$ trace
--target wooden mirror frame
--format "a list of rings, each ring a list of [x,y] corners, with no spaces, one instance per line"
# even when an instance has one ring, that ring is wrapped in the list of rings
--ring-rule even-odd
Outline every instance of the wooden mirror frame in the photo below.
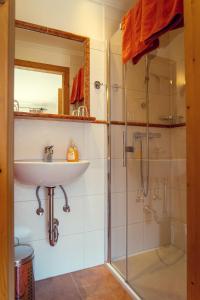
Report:
[[[84,87],[84,95],[85,97],[84,104],[87,108],[88,114],[88,119],[90,119],[90,39],[87,37],[82,36],[67,32],[56,29],[51,28],[19,20],[15,20],[15,27],[27,30],[41,33],[59,37],[79,42],[82,42],[84,46],[84,76],[85,80]],[[73,118],[71,119],[80,119],[80,117],[73,116],[69,115],[49,114],[39,113],[35,113],[15,112],[15,116],[18,117],[23,116],[21,117],[29,116],[39,118],[44,118],[49,117],[47,118],[65,119],[65,115],[67,119]],[[84,118],[83,116],[82,119]]]

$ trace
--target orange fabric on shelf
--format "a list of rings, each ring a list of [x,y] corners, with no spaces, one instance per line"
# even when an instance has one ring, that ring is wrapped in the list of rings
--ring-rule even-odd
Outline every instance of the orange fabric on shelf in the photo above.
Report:
[[[84,68],[81,68],[79,71],[78,75],[79,89],[78,101],[80,102],[84,100]]]
[[[140,39],[147,43],[156,39],[161,35],[170,30],[178,28],[183,26],[184,22],[183,20],[184,18],[183,0],[141,0],[142,6],[141,36]]]
[[[70,103],[73,104],[77,101],[77,97],[78,85],[78,74],[74,77],[73,81],[72,90],[70,99]]]
[[[73,83],[71,95],[70,102],[71,104],[75,104],[76,102],[80,102],[84,100],[84,68],[80,68],[78,72],[73,81]]]
[[[122,21],[123,38],[122,45],[122,54],[123,64],[127,63],[131,58],[133,62],[135,65],[143,55],[155,49],[159,46],[159,40],[156,40],[145,43],[141,40],[141,31],[142,9],[142,2],[138,1],[136,5],[130,10],[128,12],[124,17]]]

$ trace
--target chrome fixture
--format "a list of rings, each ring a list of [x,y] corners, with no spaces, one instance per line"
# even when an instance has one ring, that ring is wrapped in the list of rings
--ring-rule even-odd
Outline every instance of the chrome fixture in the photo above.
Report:
[[[41,187],[42,186],[38,186],[36,189],[36,196],[38,203],[38,207],[36,211],[37,215],[42,216],[44,213],[44,208],[43,210],[42,205],[39,195],[39,191]]]
[[[55,246],[57,243],[59,235],[59,231],[58,230],[59,223],[58,219],[54,217],[54,198],[55,188],[57,187],[46,187],[48,193],[49,211],[49,242],[51,246]],[[36,195],[38,202],[38,208],[36,211],[37,215],[41,216],[44,214],[44,210],[42,207],[41,199],[40,199],[39,195],[39,191],[41,187],[42,186],[38,186],[36,189]],[[62,185],[59,185],[64,195],[65,201],[65,203],[63,207],[63,211],[67,213],[71,212],[68,200],[67,194]]]
[[[104,86],[102,85],[104,84],[99,81],[95,81],[94,84],[95,89],[99,89],[102,87],[100,86]]]
[[[146,138],[146,133],[140,132],[135,132],[134,135],[135,140],[140,140]],[[155,133],[149,132],[149,139],[157,138],[161,138],[161,133]]]
[[[160,120],[162,121],[166,121],[171,123],[172,124],[177,124],[175,123],[183,121],[184,117],[182,115],[178,115],[174,114],[175,115],[166,115],[166,116],[164,115],[159,117]]]
[[[46,111],[48,111],[48,109],[41,107],[37,108],[25,107],[30,110],[28,111],[31,113],[42,113]]]
[[[63,206],[63,210],[64,212],[68,212],[69,214],[70,210],[70,206],[69,206],[67,194],[62,185],[58,186],[60,187],[64,195],[65,201],[65,205]]]
[[[58,219],[54,218],[54,191],[55,187],[47,187],[48,192],[49,210],[49,242],[51,246],[55,246],[57,243],[59,235],[58,229],[59,223]]]
[[[14,111],[19,111],[19,101],[18,100],[14,100]]]
[[[49,146],[46,146],[44,149],[44,161],[47,162],[52,162],[53,160],[53,145]]]

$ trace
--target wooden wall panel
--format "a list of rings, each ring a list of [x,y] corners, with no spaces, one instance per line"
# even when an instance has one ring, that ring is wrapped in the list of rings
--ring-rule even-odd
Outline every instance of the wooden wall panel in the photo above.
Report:
[[[5,4],[0,4],[0,300],[14,300],[14,294],[13,257],[13,171],[12,173],[13,165],[13,89],[13,78],[14,46],[14,0],[4,0]]]
[[[200,300],[200,0],[185,0],[185,39],[186,73],[186,78],[187,86],[186,84],[187,96],[187,164],[188,186],[187,217],[188,215],[188,296],[188,300]]]

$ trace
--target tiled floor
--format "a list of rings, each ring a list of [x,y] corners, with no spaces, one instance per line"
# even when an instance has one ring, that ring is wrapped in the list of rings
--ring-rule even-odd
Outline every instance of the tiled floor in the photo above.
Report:
[[[36,284],[36,300],[86,300],[131,300],[130,296],[126,292],[116,280],[105,265],[97,267],[72,273],[48,279],[39,281]]]

